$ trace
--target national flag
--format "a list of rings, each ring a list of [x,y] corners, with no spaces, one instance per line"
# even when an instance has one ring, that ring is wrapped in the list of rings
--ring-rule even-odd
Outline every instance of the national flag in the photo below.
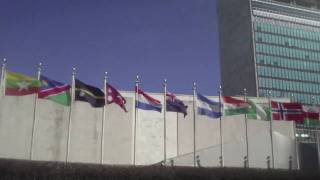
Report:
[[[20,96],[32,94],[37,93],[39,92],[40,86],[41,85],[40,81],[31,77],[17,73],[9,71],[6,71],[6,75],[5,77],[6,81],[5,88],[5,95],[14,96]]]
[[[320,125],[319,117],[320,107],[316,106],[307,106],[303,105],[304,120],[304,124],[307,125]]]
[[[136,92],[138,96],[136,100],[136,108],[142,109],[145,110],[152,110],[156,111],[161,112],[162,108],[161,102],[159,100],[155,99],[149,95],[147,94],[137,87],[136,90]]]
[[[221,115],[221,104],[218,102],[214,102],[216,101],[211,100],[204,96],[199,93],[197,93],[197,111],[199,115],[203,115],[207,116],[211,118],[219,118]]]
[[[224,115],[228,116],[231,115],[235,115],[244,114],[248,113],[249,108],[249,104],[243,100],[236,98],[228,96],[222,96],[223,104]]]
[[[47,77],[40,75],[41,87],[37,97],[51,100],[62,105],[64,105],[69,106],[71,101],[70,90],[70,85],[66,84],[50,79]]]
[[[187,114],[187,110],[188,106],[187,106],[173,94],[171,93],[167,93],[166,96],[166,110],[172,112],[177,112],[182,113],[184,114],[184,118]]]
[[[86,84],[77,79],[75,79],[75,100],[80,101],[82,101],[90,103],[92,107],[103,107],[105,104],[105,96],[104,92],[100,89],[96,87],[89,85]]]
[[[119,105],[126,113],[127,111],[125,106],[126,102],[125,98],[114,88],[114,87],[107,83],[106,85],[107,93],[107,102],[108,104],[115,103]]]
[[[249,105],[250,105],[248,110],[247,117],[249,119],[266,120],[270,120],[271,118],[270,113],[270,109],[268,103],[262,104],[255,103],[255,102],[250,99],[248,99],[248,101]]]
[[[302,110],[302,106],[300,103],[290,102],[292,103],[286,102],[281,102],[271,101],[272,113],[272,119],[275,120],[282,120],[291,121],[295,121],[299,123],[302,123],[304,118],[304,114]]]

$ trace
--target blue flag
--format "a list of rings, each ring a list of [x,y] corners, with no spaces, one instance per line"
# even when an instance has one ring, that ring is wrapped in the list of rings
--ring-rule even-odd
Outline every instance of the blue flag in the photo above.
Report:
[[[166,98],[166,110],[168,111],[182,113],[184,114],[184,118],[187,114],[187,110],[188,106],[185,105],[181,100],[177,99],[175,95],[170,93],[167,93]]]
[[[220,110],[221,104],[218,102],[213,101],[198,93],[197,96],[197,110],[199,115],[203,115],[207,116],[211,118],[217,118],[221,117],[221,113]]]

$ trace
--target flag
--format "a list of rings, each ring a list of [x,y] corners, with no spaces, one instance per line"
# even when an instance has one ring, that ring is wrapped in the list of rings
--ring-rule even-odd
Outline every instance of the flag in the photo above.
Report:
[[[314,106],[307,106],[303,105],[304,120],[304,124],[307,125],[320,125],[319,117],[320,107]]]
[[[199,93],[197,93],[197,111],[199,115],[203,115],[207,116],[211,118],[218,118],[221,116],[220,107],[221,109],[221,104],[218,102],[213,101],[207,98]]]
[[[304,118],[304,114],[302,110],[302,105],[299,103],[291,103],[281,102],[271,101],[272,113],[272,119],[275,120],[280,120],[295,121],[299,123],[302,123]]]
[[[136,108],[142,109],[145,110],[152,110],[156,111],[161,112],[162,108],[161,102],[158,100],[153,98],[147,94],[137,87],[136,90],[136,92],[138,96],[136,102]]]
[[[270,107],[269,109],[268,104],[259,104],[254,102],[250,99],[248,99],[248,101],[249,105],[250,105],[248,110],[247,117],[249,119],[266,120],[270,120]]]
[[[243,100],[235,98],[228,96],[224,96],[222,97],[223,101],[223,105],[224,113],[226,116],[233,115],[245,114],[248,113],[249,105],[248,103]]]
[[[187,110],[188,106],[187,106],[173,94],[171,93],[167,93],[166,96],[166,110],[172,112],[177,112],[182,113],[184,114],[184,118],[187,114]]]
[[[13,72],[9,71],[6,71],[6,80],[5,95],[14,96],[20,96],[27,95],[31,94],[38,93],[41,84],[40,81],[35,79],[28,76]]]
[[[114,88],[114,87],[107,83],[106,85],[107,93],[107,102],[108,104],[115,103],[119,105],[126,113],[127,111],[125,106],[126,102],[125,98]]]
[[[92,107],[103,107],[105,104],[105,96],[104,92],[100,89],[96,87],[89,85],[86,84],[76,79],[75,82],[75,100],[82,101],[90,103]]]
[[[40,77],[41,87],[39,92],[38,95],[39,98],[43,98],[46,99],[51,100],[62,105],[64,105],[69,106],[71,101],[70,90],[70,85],[66,84],[50,79],[47,77],[41,75]]]

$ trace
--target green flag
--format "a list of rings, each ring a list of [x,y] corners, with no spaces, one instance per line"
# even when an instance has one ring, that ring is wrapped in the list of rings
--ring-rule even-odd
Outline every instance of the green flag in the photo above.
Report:
[[[248,99],[249,107],[249,109],[247,114],[247,118],[250,119],[264,120],[266,121],[271,119],[271,112],[269,107],[268,104],[259,104],[254,102],[250,99]]]

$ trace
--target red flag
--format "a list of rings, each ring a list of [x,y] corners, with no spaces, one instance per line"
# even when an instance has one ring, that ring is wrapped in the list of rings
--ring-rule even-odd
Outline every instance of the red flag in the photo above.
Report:
[[[115,103],[119,105],[126,113],[127,111],[125,106],[126,102],[126,101],[124,97],[113,87],[109,84],[107,82],[106,86],[107,92],[107,102],[108,104]]]
[[[302,123],[304,119],[304,114],[302,108],[302,104],[298,103],[289,103],[281,102],[271,101],[272,113],[272,119],[275,120],[282,120],[291,121],[295,121],[298,123]]]

